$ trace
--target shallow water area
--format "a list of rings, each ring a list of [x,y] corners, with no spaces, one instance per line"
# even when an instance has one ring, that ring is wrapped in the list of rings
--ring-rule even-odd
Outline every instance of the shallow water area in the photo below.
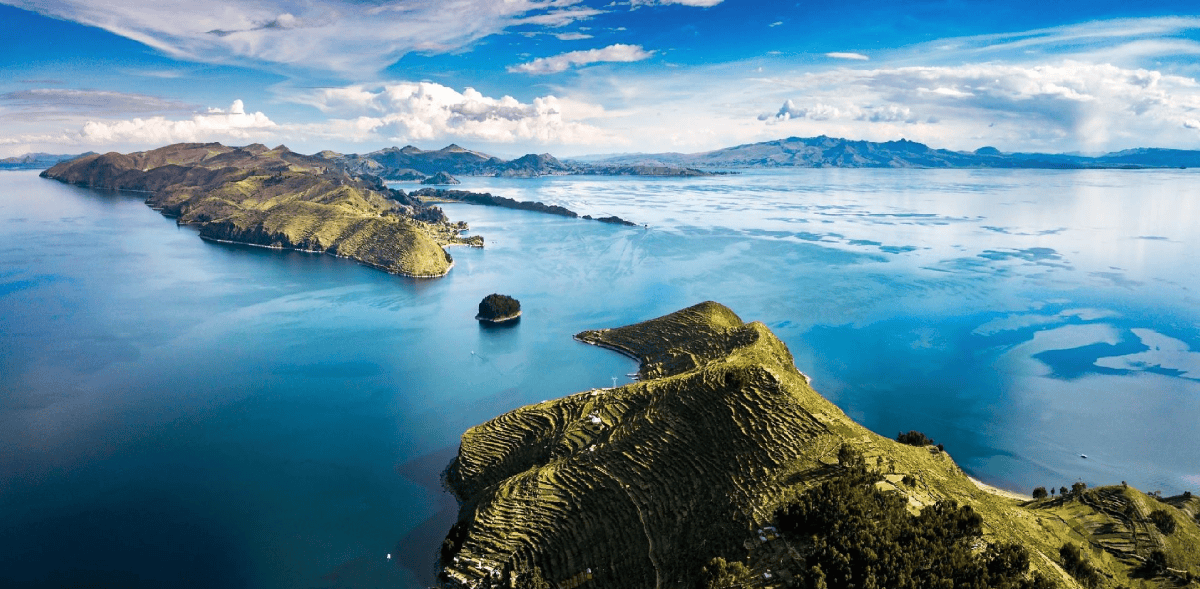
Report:
[[[455,509],[436,483],[465,429],[517,406],[627,380],[636,367],[628,358],[571,340],[580,330],[633,323],[705,300],[721,301],[747,320],[761,320],[786,342],[816,389],[877,433],[918,429],[940,442],[969,474],[1007,489],[1120,482],[1171,495],[1200,485],[1200,459],[1192,444],[1200,418],[1200,345],[1192,254],[1199,247],[1200,189],[1193,171],[798,170],[688,179],[577,177],[526,179],[464,178],[460,188],[565,206],[583,214],[620,216],[646,226],[622,227],[535,213],[460,204],[442,205],[452,220],[465,220],[488,241],[486,249],[450,248],[457,264],[446,278],[402,279],[331,256],[210,243],[146,207],[137,195],[86,190],[15,171],[0,176],[0,585],[43,587],[90,581],[125,587],[420,587],[428,580],[436,548]],[[493,328],[473,320],[479,300],[496,291],[521,300],[521,322]]]

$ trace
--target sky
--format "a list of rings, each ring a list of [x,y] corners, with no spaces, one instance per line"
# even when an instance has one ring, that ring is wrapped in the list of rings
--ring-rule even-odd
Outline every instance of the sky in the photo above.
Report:
[[[1109,0],[844,0],[837,2],[734,0],[154,0],[0,0],[0,158],[31,152],[135,151],[177,142],[286,145],[295,151],[361,153],[404,144],[433,150],[451,143],[503,157],[549,152],[558,156],[643,152],[698,152],[758,141],[822,135],[876,141],[907,139],[946,149],[1100,153],[1139,147],[1200,148],[1200,6],[1194,2]]]

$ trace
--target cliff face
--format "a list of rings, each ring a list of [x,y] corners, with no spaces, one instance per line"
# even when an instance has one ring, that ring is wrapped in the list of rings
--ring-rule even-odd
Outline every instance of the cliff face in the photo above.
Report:
[[[282,146],[272,149],[259,145],[234,148],[213,144],[180,144],[133,154],[112,153],[90,156],[55,165],[42,176],[87,187],[147,192],[147,204],[184,224],[197,225],[203,238],[273,247],[317,251],[350,258],[392,273],[414,276],[444,276],[453,261],[441,246],[459,242],[456,231],[446,223],[418,221],[443,217],[400,191],[389,190],[373,178],[351,176],[323,157],[296,154]]]
[[[863,429],[811,388],[784,345],[761,323],[744,323],[732,311],[716,303],[706,303],[629,327],[583,332],[576,337],[641,359],[640,382],[619,388],[591,390],[512,411],[465,432],[458,455],[446,471],[446,485],[462,502],[460,518],[443,547],[440,578],[449,587],[537,587],[536,575],[557,587],[703,587],[703,567],[716,557],[748,564],[736,587],[775,586],[762,572],[795,570],[795,576],[803,575],[803,543],[791,545],[760,530],[775,525],[776,510],[838,472],[838,449],[847,444],[881,477],[878,488],[901,495],[914,512],[945,499],[968,505],[982,517],[986,542],[1018,543],[1029,550],[1031,568],[1064,587],[1080,586],[1063,568],[1059,550],[1065,542],[1091,547],[1088,558],[1106,578],[1130,586],[1165,586],[1200,570],[1200,528],[1192,522],[1198,501],[1181,498],[1172,515],[1181,527],[1169,538],[1144,524],[1154,500],[1132,489],[1122,489],[1123,504],[1106,487],[1063,498],[1024,502],[980,490],[942,450],[902,445]],[[1156,550],[1166,551],[1176,571],[1140,581],[1136,570]],[[1095,506],[1129,514],[1130,537],[1116,538],[1123,525]]]

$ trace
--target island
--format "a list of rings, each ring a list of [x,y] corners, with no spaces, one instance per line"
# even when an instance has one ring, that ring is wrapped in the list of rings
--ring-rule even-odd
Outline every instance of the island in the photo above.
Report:
[[[411,193],[411,196],[418,198],[423,202],[429,204],[435,203],[458,202],[486,206],[491,206],[536,212],[573,218],[581,218],[587,220],[595,220],[606,223],[629,226],[636,226],[636,224],[616,216],[597,218],[587,215],[581,217],[574,211],[558,205],[547,205],[540,202],[522,201],[490,194],[451,189],[422,188]]]
[[[350,173],[326,157],[297,154],[282,145],[272,149],[259,144],[232,148],[218,143],[184,143],[143,152],[95,154],[56,164],[41,176],[91,188],[130,191],[144,195],[146,204],[184,225],[197,226],[201,237],[207,240],[322,253],[343,257],[395,274],[413,277],[436,277],[445,275],[454,264],[444,245],[483,245],[482,237],[461,238],[465,223],[450,223],[441,210],[386,186],[377,177]]]
[[[1123,484],[1089,489],[1080,481],[1050,497],[1042,487],[1029,495],[993,490],[968,477],[945,449],[913,431],[893,440],[866,430],[812,388],[785,345],[762,322],[747,323],[719,303],[705,302],[641,324],[582,332],[575,339],[639,359],[638,383],[592,389],[516,409],[467,430],[443,480],[460,503],[459,517],[441,547],[437,574],[444,587],[568,587],[640,588],[659,587],[1000,587],[1034,589],[1110,586],[1181,587],[1200,578],[1200,500],[1188,493],[1173,498],[1147,494]]]
[[[421,180],[420,183],[424,185],[457,185],[461,182],[443,170],[434,175]]]
[[[482,322],[497,324],[514,321],[522,315],[519,301],[511,296],[493,293],[485,297],[479,304],[476,319]]]

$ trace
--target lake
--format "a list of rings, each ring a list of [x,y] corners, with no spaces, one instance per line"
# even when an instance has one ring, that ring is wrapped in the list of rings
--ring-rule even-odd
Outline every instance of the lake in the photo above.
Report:
[[[583,214],[620,216],[645,226],[620,227],[529,212],[456,204],[442,207],[488,240],[486,249],[451,248],[457,264],[444,279],[400,278],[328,256],[210,243],[146,207],[136,195],[88,190],[38,178],[35,172],[0,172],[0,585],[42,587],[87,583],[123,587],[420,587],[429,580],[436,546],[454,518],[455,504],[436,484],[464,429],[517,406],[627,380],[637,365],[622,356],[572,341],[576,331],[634,323],[709,299],[726,304],[746,320],[764,321],[787,344],[816,389],[864,425],[886,436],[916,428],[942,443],[967,473],[1012,490],[1121,482],[1170,495],[1200,486],[1200,456],[1194,441],[1200,421],[1200,278],[1192,254],[1200,249],[1200,178],[1195,171],[886,170],[810,169],[696,178],[553,177],[536,179],[464,178],[461,188],[566,206]],[[524,317],[512,327],[483,327],[473,319],[479,299],[495,291],[517,297]]]

